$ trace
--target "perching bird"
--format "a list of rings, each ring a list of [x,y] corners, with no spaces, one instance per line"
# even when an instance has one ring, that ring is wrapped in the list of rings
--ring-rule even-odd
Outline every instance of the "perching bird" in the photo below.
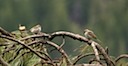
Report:
[[[101,40],[97,39],[96,35],[93,33],[94,32],[88,29],[85,29],[84,32],[85,37],[89,40],[95,41],[99,43],[100,41]],[[82,56],[81,55],[92,51],[92,47],[91,47],[88,45],[82,45],[82,47],[81,45],[79,49],[78,49],[80,53],[79,54],[78,56]]]
[[[13,33],[16,34],[14,33],[15,31],[18,36],[18,32],[19,34],[19,36],[23,38],[24,37],[28,36],[29,35],[27,29],[26,31],[26,27],[23,25],[19,24],[19,30],[16,32],[15,30]]]
[[[20,24],[19,25],[19,30],[22,31],[26,30],[26,27]]]
[[[84,32],[85,37],[89,39],[89,40],[92,39],[97,39],[96,35],[93,33],[94,32],[88,29],[85,29]]]
[[[84,32],[85,37],[89,40],[93,40],[99,42],[101,42],[96,36],[93,31],[89,30],[90,29],[85,29]]]
[[[41,24],[40,26],[39,24],[35,26],[30,29],[31,32],[35,34],[37,34],[41,32]]]

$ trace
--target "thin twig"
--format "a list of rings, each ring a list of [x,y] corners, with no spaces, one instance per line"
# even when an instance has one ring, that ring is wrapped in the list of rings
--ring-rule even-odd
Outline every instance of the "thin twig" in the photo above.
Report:
[[[63,40],[60,46],[61,49],[64,45],[65,43],[65,38],[63,36]],[[49,51],[52,52],[57,49],[53,49]]]
[[[61,45],[60,46],[61,49],[64,45],[65,43],[65,38],[63,36],[63,41]]]
[[[96,54],[92,53],[86,53],[88,54],[84,54],[82,55],[77,57],[73,63],[73,65],[77,65],[75,64],[81,59],[88,56],[92,56],[93,55],[94,56]]]
[[[61,48],[59,48],[61,47],[56,44],[50,41],[46,41],[46,43],[50,45],[55,47],[64,57],[66,59],[67,65],[72,65],[72,64],[68,56],[65,51]]]

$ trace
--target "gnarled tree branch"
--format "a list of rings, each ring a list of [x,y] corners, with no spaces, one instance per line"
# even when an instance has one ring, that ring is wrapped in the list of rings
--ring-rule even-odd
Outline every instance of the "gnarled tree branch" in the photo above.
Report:
[[[62,31],[57,31],[59,32],[55,32],[51,34],[49,39],[51,40],[56,37],[59,36],[66,36],[77,40],[85,42],[89,44],[90,44],[89,40],[86,38],[78,34],[75,34],[70,32]]]

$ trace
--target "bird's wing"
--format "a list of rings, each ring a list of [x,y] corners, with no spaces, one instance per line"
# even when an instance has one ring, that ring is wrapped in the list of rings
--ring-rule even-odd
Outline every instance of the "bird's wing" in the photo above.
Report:
[[[89,35],[93,37],[91,38],[93,38],[97,39],[95,34],[92,32],[88,32]]]

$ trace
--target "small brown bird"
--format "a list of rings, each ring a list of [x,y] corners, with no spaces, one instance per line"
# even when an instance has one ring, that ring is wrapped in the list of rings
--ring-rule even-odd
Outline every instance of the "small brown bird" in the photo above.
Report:
[[[91,40],[95,41],[99,43],[102,43],[96,36],[93,31],[89,30],[90,29],[85,29],[84,32],[85,37],[89,40]]]
[[[30,29],[31,32],[35,34],[37,34],[41,32],[41,24],[40,26],[39,24],[35,26]]]
[[[93,33],[94,32],[88,29],[85,29],[84,32],[85,37],[89,39],[89,40],[92,39],[97,39],[96,35]]]

